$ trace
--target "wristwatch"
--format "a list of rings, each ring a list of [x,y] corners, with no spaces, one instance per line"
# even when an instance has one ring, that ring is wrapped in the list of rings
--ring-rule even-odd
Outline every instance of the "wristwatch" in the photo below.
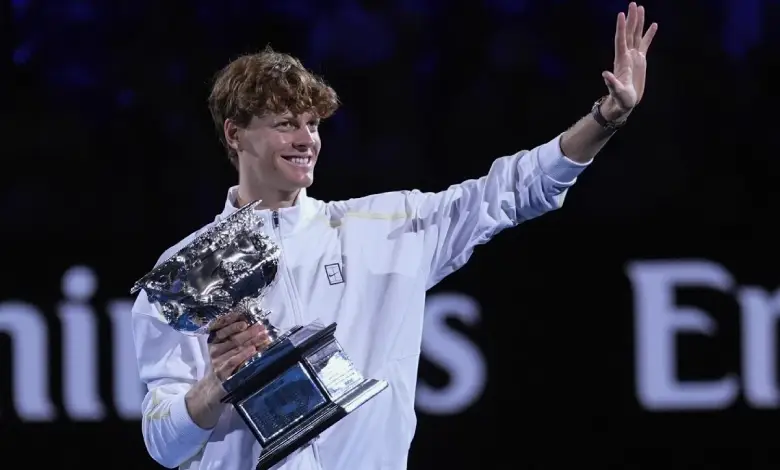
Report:
[[[603,102],[607,99],[607,96],[603,96],[593,104],[591,114],[595,121],[604,128],[608,130],[614,131],[624,126],[627,121],[625,117],[615,121],[609,121],[605,118],[601,112],[600,107]]]

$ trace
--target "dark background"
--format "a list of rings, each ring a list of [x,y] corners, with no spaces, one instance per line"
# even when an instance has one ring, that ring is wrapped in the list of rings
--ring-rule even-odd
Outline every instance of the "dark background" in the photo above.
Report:
[[[422,0],[128,1],[16,1],[2,2],[0,207],[3,263],[0,302],[23,300],[43,311],[49,327],[50,390],[60,415],[51,423],[30,423],[16,416],[12,398],[12,341],[0,334],[0,448],[4,459],[21,458],[33,466],[157,468],[144,449],[138,420],[121,420],[111,408],[111,342],[104,312],[108,300],[125,297],[132,282],[150,268],[162,251],[218,214],[236,175],[221,150],[205,106],[211,76],[231,58],[269,45],[298,56],[339,91],[344,107],[322,126],[323,154],[310,195],[326,201],[397,189],[437,190],[486,172],[493,158],[543,143],[575,122],[605,90],[600,73],[611,66],[615,15],[628,7],[623,1]],[[661,26],[650,52],[646,99],[568,195],[564,209],[505,232],[476,252],[469,264],[433,290],[465,293],[480,302],[482,321],[469,327],[455,321],[450,326],[476,342],[488,361],[488,387],[474,405],[452,416],[420,413],[409,468],[476,468],[503,457],[519,468],[550,469],[574,464],[608,468],[768,468],[778,461],[776,407],[757,409],[741,397],[724,410],[649,411],[639,405],[635,377],[635,297],[625,266],[635,260],[709,260],[727,267],[739,285],[757,286],[772,293],[780,282],[776,267],[778,195],[777,131],[778,31],[780,4],[777,0],[645,2],[648,18]],[[100,422],[82,423],[62,413],[60,328],[57,318],[61,275],[72,265],[90,266],[100,282],[91,304],[100,320],[100,389],[110,415]],[[741,373],[742,325],[736,291],[732,295],[683,291],[679,300],[706,310],[719,323],[715,335],[685,343],[680,373],[691,380]],[[434,386],[447,386],[447,374],[424,358],[420,379]]]

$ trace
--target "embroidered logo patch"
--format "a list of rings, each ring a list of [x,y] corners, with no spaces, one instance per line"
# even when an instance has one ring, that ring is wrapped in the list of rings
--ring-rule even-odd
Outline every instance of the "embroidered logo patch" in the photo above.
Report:
[[[343,273],[342,272],[341,265],[338,263],[332,263],[324,266],[328,281],[330,285],[335,285],[339,284],[344,283]]]

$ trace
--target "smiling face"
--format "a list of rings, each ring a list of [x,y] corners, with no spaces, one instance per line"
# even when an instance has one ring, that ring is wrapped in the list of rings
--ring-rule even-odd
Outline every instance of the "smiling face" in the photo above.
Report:
[[[318,130],[319,120],[313,112],[306,112],[296,115],[288,111],[280,114],[269,113],[261,117],[254,116],[245,127],[238,126],[228,119],[225,124],[226,143],[238,154],[239,172],[249,172],[256,184],[268,190],[283,192],[296,192],[301,189],[309,187],[313,182],[313,173],[321,147],[321,140]]]
[[[270,47],[258,53],[242,56],[232,61],[218,73],[209,96],[209,109],[232,164],[239,170],[239,185],[238,204],[259,200],[264,201],[263,207],[288,207],[294,203],[300,190],[312,184],[314,167],[320,150],[319,120],[328,118],[339,108],[339,101],[335,92],[324,80],[305,68],[298,58],[273,51]]]

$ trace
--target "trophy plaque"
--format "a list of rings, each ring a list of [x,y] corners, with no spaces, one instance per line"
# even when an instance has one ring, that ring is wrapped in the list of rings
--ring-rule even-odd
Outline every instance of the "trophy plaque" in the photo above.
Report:
[[[239,311],[249,324],[263,323],[272,341],[269,346],[242,364],[222,385],[227,392],[222,402],[231,404],[263,447],[256,468],[268,469],[311,441],[327,429],[387,388],[387,382],[363,377],[353,364],[335,337],[336,323],[325,325],[317,321],[281,332],[268,321],[269,311],[262,307],[263,297],[275,283],[280,261],[280,248],[262,231],[263,221],[256,211],[259,201],[246,205],[206,230],[135,283],[130,294],[143,290],[168,324],[177,331],[189,335],[208,335],[213,321],[233,311]]]

